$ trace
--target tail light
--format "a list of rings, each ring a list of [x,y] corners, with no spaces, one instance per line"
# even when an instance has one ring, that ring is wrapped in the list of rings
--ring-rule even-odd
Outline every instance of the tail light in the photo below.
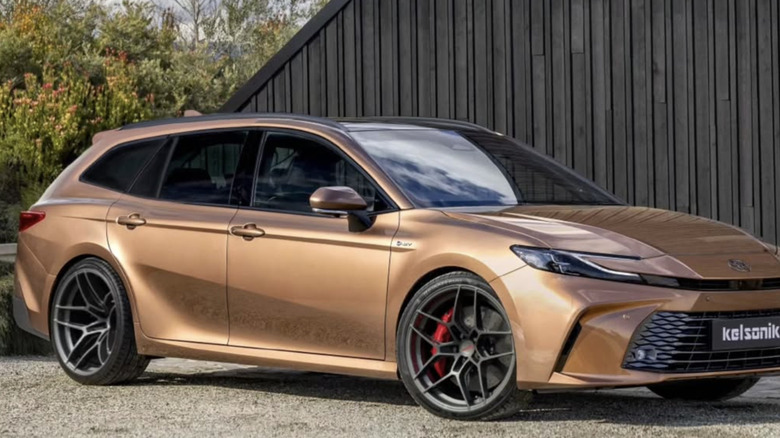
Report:
[[[26,230],[45,219],[45,212],[37,211],[24,211],[20,213],[19,226],[19,232],[22,232]]]

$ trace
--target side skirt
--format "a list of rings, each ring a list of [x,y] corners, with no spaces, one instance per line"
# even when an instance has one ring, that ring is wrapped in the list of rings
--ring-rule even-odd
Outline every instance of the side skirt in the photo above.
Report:
[[[156,357],[170,357],[280,368],[304,371],[349,375],[389,380],[397,380],[397,366],[395,362],[304,353],[200,343],[153,339],[147,337],[142,334],[139,325],[135,324],[136,341],[138,350],[140,354]]]

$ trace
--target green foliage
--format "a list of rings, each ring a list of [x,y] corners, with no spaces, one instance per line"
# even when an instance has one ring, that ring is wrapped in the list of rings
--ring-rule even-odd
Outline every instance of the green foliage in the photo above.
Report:
[[[51,353],[50,343],[43,340],[23,331],[16,326],[13,320],[12,313],[12,303],[14,279],[12,274],[0,275],[0,355],[47,355]],[[6,265],[0,264],[0,272],[7,270]]]
[[[162,10],[147,2],[125,0],[120,4],[87,0],[0,0],[0,243],[14,240],[17,212],[32,205],[56,175],[90,145],[91,138],[98,132],[145,119],[176,116],[189,108],[206,113],[216,111],[241,84],[258,70],[322,4],[321,0],[179,0],[182,8]],[[198,14],[188,17],[190,9]]]

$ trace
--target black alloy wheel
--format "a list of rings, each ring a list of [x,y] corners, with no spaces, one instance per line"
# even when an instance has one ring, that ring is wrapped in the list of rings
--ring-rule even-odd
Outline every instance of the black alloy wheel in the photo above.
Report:
[[[149,359],[138,355],[136,350],[130,306],[124,287],[118,275],[105,261],[89,257],[77,263],[69,269],[58,285],[51,305],[50,318],[50,327],[52,344],[61,366],[70,377],[83,384],[102,385],[124,382],[139,376],[148,365]]]
[[[500,302],[488,284],[472,273],[456,272],[439,277],[420,289],[405,310],[398,329],[398,356],[402,379],[410,393],[421,405],[437,415],[464,420],[480,420],[501,418],[518,410],[517,401],[525,402],[529,394],[518,390],[515,383],[516,354],[509,320]]]

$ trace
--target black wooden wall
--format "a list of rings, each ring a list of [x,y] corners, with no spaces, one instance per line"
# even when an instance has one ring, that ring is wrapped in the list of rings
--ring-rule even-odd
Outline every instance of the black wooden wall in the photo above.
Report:
[[[409,115],[470,120],[526,142],[570,166],[631,203],[679,210],[734,223],[774,243],[780,234],[777,197],[780,176],[780,0],[333,0],[292,42],[224,106],[227,111],[291,112],[330,116]]]

